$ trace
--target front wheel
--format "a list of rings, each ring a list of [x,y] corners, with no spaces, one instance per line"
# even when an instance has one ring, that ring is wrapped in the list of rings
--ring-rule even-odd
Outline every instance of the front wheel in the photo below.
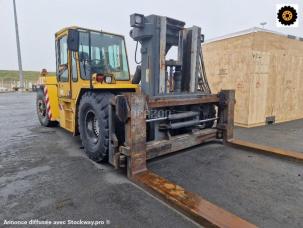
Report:
[[[78,121],[80,136],[85,151],[89,158],[97,162],[103,161],[107,158],[109,149],[109,107],[111,98],[115,95],[109,93],[105,93],[86,92],[82,97],[79,106]]]

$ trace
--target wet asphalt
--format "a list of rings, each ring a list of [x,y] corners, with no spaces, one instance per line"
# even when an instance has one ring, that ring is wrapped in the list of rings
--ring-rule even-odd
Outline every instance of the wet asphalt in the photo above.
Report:
[[[44,128],[40,126],[35,113],[35,93],[7,93],[0,96],[0,227],[8,227],[3,225],[3,220],[29,220],[34,219],[55,221],[56,220],[94,220],[109,223],[106,227],[198,227],[195,223],[153,197],[129,181],[123,171],[118,171],[106,164],[96,164],[88,159],[81,148],[81,143],[79,137],[74,137],[64,130],[59,128]],[[240,150],[229,148],[219,144],[207,144],[177,154],[152,161],[148,164],[149,168],[158,174],[184,187],[188,190],[199,194],[203,197],[261,227],[303,227],[303,168],[302,163],[292,162]],[[251,129],[236,129],[236,137],[256,142],[303,152],[303,119],[284,124]],[[76,227],[89,227],[78,224]],[[64,225],[59,227],[72,227]]]

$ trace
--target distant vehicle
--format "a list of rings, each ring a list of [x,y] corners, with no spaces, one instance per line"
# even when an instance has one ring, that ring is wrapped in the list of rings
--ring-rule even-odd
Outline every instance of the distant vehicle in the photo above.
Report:
[[[0,87],[0,92],[7,92],[8,90],[8,89],[4,87]]]

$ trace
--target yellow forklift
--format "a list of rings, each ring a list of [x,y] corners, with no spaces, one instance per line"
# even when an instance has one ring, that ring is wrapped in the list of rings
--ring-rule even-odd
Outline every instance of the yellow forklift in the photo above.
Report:
[[[39,119],[42,125],[49,126],[59,123],[61,127],[71,132],[75,135],[80,135],[85,151],[90,158],[97,162],[107,159],[116,167],[124,155],[119,152],[128,150],[124,140],[127,135],[125,131],[125,124],[128,118],[129,105],[125,94],[139,94],[149,100],[158,103],[164,102],[168,104],[157,107],[145,107],[146,121],[142,127],[146,129],[146,142],[156,142],[162,140],[169,140],[174,137],[199,131],[204,136],[203,129],[211,129],[217,117],[214,104],[209,99],[217,98],[217,95],[211,95],[205,75],[201,50],[202,37],[200,28],[196,26],[189,28],[184,27],[185,23],[174,19],[152,15],[147,17],[137,14],[131,15],[132,38],[141,44],[141,53],[142,59],[131,81],[127,53],[123,36],[106,32],[74,27],[65,28],[56,33],[56,57],[57,69],[56,76],[50,76],[42,72],[42,85],[38,92],[37,101],[37,107]],[[167,52],[174,46],[178,48],[177,59],[166,59]],[[176,105],[170,105],[171,101],[175,101]],[[210,130],[214,136],[214,130]],[[117,157],[118,152],[121,156]]]
[[[272,154],[284,157],[303,160],[302,154],[254,144],[238,140],[233,138],[235,91],[222,91],[218,94],[211,93],[205,72],[201,47],[204,37],[199,26],[185,27],[185,22],[171,18],[154,15],[145,16],[140,14],[132,14],[130,18],[131,31],[130,36],[137,43],[136,54],[140,50],[141,60],[135,59],[138,64],[134,77],[130,77],[125,41],[123,36],[107,32],[76,27],[65,28],[56,33],[56,75],[48,75],[46,70],[41,71],[40,86],[37,90],[37,112],[41,125],[46,126],[58,125],[75,135],[79,134],[86,154],[96,162],[107,161],[116,168],[126,167],[128,177],[136,183],[164,200],[202,225],[213,227],[255,227],[255,226],[175,184],[149,171],[146,164],[148,160],[188,148],[209,141],[221,141],[227,145],[253,151]],[[167,58],[175,53],[175,59]]]

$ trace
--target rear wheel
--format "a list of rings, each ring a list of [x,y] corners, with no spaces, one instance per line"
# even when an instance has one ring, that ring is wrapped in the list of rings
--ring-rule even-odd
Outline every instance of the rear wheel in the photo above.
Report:
[[[105,160],[107,158],[109,149],[109,107],[111,98],[115,95],[108,93],[102,93],[86,92],[82,97],[79,105],[78,122],[80,137],[86,153],[89,157],[91,159],[98,162]]]
[[[45,98],[44,94],[42,90],[38,90],[37,92],[36,103],[36,110],[39,121],[41,125],[47,127],[56,126],[57,124],[57,122],[55,121],[51,121],[48,115],[47,111],[47,107],[45,102]]]

